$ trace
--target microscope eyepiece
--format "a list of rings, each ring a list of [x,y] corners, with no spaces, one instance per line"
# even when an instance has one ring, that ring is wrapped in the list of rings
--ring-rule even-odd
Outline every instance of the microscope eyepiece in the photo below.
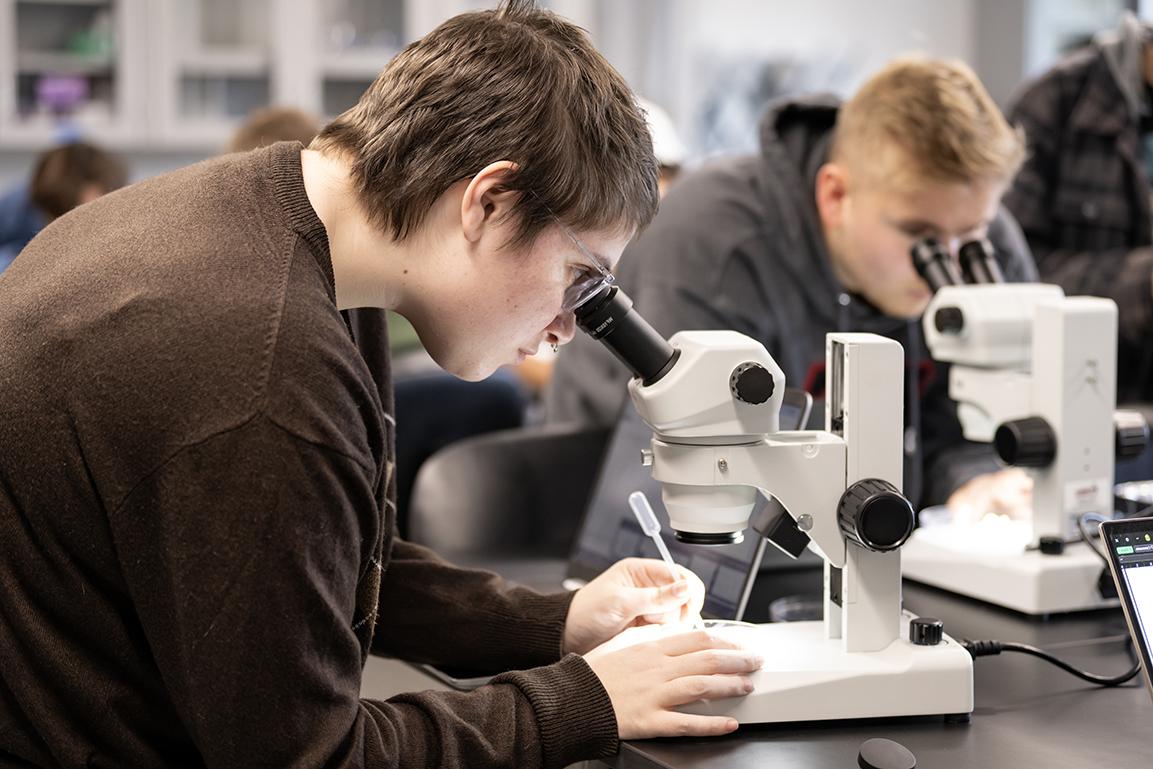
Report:
[[[632,300],[616,285],[606,285],[585,303],[575,310],[576,323],[583,331],[603,344],[647,386],[659,381],[678,359],[680,353],[652,328],[633,308]]]
[[[921,239],[913,245],[910,252],[913,263],[918,273],[934,293],[946,286],[962,284],[964,282],[948,251],[933,237]]]
[[[991,242],[985,238],[968,241],[959,248],[959,259],[963,275],[966,281],[974,284],[997,283],[1005,282],[1004,276],[994,256],[994,252]]]

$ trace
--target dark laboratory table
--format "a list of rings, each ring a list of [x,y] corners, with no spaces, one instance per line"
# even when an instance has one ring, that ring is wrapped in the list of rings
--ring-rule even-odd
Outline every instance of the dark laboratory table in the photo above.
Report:
[[[881,719],[797,724],[744,726],[736,733],[723,738],[627,741],[611,765],[623,769],[731,769],[856,768],[859,747],[867,738],[882,737],[898,741],[914,753],[919,769],[981,768],[1120,769],[1153,767],[1153,703],[1140,676],[1120,688],[1095,688],[1039,659],[1015,652],[975,660],[975,709],[969,724],[947,724],[940,718]],[[905,607],[919,615],[939,617],[953,637],[1023,642],[1039,646],[1092,673],[1115,675],[1131,668],[1125,625],[1120,609],[1036,619],[907,582],[904,589]],[[794,592],[820,591],[820,572],[810,571],[783,575],[761,574],[749,605],[748,618],[758,620],[771,598]]]

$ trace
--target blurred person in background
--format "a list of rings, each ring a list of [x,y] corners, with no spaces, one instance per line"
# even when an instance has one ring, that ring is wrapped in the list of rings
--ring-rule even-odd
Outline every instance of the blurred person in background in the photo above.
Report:
[[[662,199],[681,172],[687,158],[687,150],[669,113],[654,102],[640,97],[639,102],[644,114],[652,137],[654,154],[659,165],[659,193]]]
[[[721,159],[685,175],[670,191],[651,227],[630,244],[619,263],[620,284],[662,336],[689,329],[734,329],[763,343],[793,386],[803,387],[820,403],[824,397],[826,333],[836,331],[874,332],[900,341],[906,352],[904,492],[917,505],[949,502],[956,512],[978,509],[1023,513],[1028,503],[1028,478],[1019,470],[999,471],[991,446],[965,442],[947,387],[947,372],[933,362],[921,337],[920,317],[932,294],[914,269],[909,248],[922,237],[934,236],[954,252],[962,241],[989,236],[1008,280],[1032,280],[1037,275],[1018,227],[997,204],[1024,155],[1022,144],[970,68],[961,63],[913,57],[895,60],[873,76],[844,104],[829,95],[776,101],[761,122],[761,154]],[[601,345],[582,334],[561,353],[546,400],[549,421],[608,426],[617,421],[630,373]]]
[[[123,162],[115,155],[91,143],[77,141],[53,148],[39,155],[28,182],[15,185],[0,197],[0,270],[5,269],[31,239],[50,222],[79,206],[125,185],[128,173]]]
[[[1118,28],[1097,34],[1087,46],[1073,52],[1021,90],[1008,109],[1009,119],[1024,130],[1029,155],[1004,201],[1019,222],[1035,256],[1042,279],[1060,285],[1068,294],[1104,296],[1116,301],[1119,312],[1117,371],[1119,403],[1153,403],[1153,207],[1151,203],[1153,166],[1153,28],[1127,12]]]
[[[320,130],[321,126],[318,120],[312,115],[294,107],[270,106],[251,111],[233,135],[228,148],[228,152],[242,152],[270,145],[282,141],[297,141],[307,146]]]

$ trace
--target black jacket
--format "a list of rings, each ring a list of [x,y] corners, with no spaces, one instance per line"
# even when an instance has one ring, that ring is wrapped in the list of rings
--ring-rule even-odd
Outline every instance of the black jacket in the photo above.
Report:
[[[1071,55],[1024,89],[1009,111],[1011,121],[1025,130],[1029,156],[1004,202],[1019,221],[1034,254],[1043,279],[1061,285],[1067,293],[1110,297],[1118,304],[1118,402],[1153,401],[1153,247],[1153,221],[1150,204],[1151,186],[1142,162],[1141,122],[1148,110],[1141,60],[1149,29],[1129,16],[1117,31],[1098,37],[1092,46]]]

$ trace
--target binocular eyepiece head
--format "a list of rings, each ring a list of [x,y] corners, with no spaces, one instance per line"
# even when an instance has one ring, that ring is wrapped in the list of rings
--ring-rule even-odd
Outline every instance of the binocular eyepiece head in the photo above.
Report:
[[[929,237],[918,241],[912,247],[910,253],[915,269],[935,294],[943,287],[950,285],[1004,283],[1004,276],[996,260],[991,243],[985,238],[970,240],[960,246],[956,260],[937,239]]]

